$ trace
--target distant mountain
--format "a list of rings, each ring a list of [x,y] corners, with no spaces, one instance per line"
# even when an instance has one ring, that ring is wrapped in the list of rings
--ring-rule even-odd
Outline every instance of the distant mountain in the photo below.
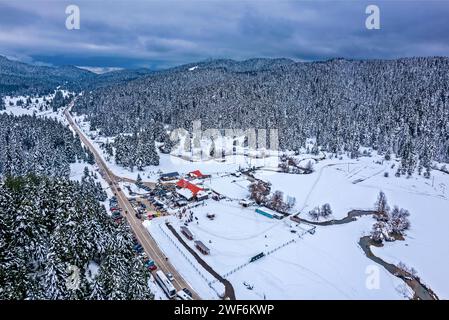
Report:
[[[10,60],[0,55],[0,94],[41,94],[53,91],[58,85],[69,89],[76,90],[82,88],[82,83],[90,82],[96,76],[91,72],[71,66],[54,67],[38,66],[31,65],[16,61]]]
[[[91,80],[88,86],[91,90],[99,87],[107,86],[113,84],[135,80],[149,75],[154,74],[154,71],[144,68],[138,69],[127,69],[112,71],[106,73],[98,74],[95,78]]]
[[[101,74],[96,74],[87,70],[73,66],[67,66],[51,67],[30,65],[25,63],[10,60],[0,55],[0,95],[41,94],[45,94],[53,91],[56,87],[61,86],[61,88],[77,91],[88,89],[93,89],[115,83],[133,80],[152,73],[150,69],[122,70],[114,71]]]

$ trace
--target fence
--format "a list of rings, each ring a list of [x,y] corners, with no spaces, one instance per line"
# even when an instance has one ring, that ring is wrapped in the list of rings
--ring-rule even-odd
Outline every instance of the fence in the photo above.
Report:
[[[292,243],[297,241],[295,240],[297,239],[292,239],[288,241],[271,250],[266,253],[265,252],[265,256],[269,255]],[[251,263],[250,261],[247,262],[233,269],[222,276],[223,278],[227,278],[230,275],[240,270],[245,267]],[[212,283],[216,281],[218,280],[213,280]]]
[[[295,238],[292,239],[284,243],[265,253],[265,256],[272,254],[277,251],[292,243],[296,242]],[[251,263],[250,261],[247,262],[233,269],[222,276],[223,278],[227,278],[230,275],[238,271]],[[302,233],[298,234],[298,237],[301,238],[307,233],[311,233],[309,232],[317,227],[313,226],[312,228],[308,230],[301,228],[303,230]],[[218,280],[213,280],[212,283],[216,282]]]
[[[294,242],[296,242],[296,239],[291,239],[290,241],[286,242],[275,248],[269,251],[265,254],[267,256],[277,251]]]
[[[161,224],[157,225],[163,233],[171,242],[181,254],[188,262],[200,276],[208,285],[218,296],[222,296],[222,294],[217,291],[217,290],[211,285],[219,280],[216,279],[212,280],[214,281],[209,281],[205,275],[201,271],[197,266],[197,264],[192,261],[188,256],[180,247],[176,241],[165,231]]]

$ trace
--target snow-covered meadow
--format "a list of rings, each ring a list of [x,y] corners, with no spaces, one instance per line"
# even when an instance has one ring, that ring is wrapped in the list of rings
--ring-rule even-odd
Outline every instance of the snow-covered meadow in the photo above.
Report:
[[[3,97],[5,105],[5,110],[0,110],[0,114],[6,114],[18,116],[27,115],[45,118],[50,118],[66,124],[67,124],[66,120],[63,113],[64,111],[62,107],[56,111],[52,111],[51,102],[55,96],[55,92],[47,95],[41,96],[7,96]],[[64,98],[66,97],[71,93],[65,90],[60,90]]]
[[[367,258],[357,242],[361,237],[369,234],[375,221],[372,217],[368,216],[343,225],[317,226],[314,236],[307,233],[299,238],[300,230],[295,234],[290,231],[296,225],[289,220],[272,220],[254,212],[254,207],[242,208],[237,200],[248,197],[247,187],[249,183],[244,176],[237,178],[228,174],[224,169],[222,174],[213,174],[211,178],[204,181],[204,185],[224,195],[228,198],[219,202],[210,199],[192,210],[196,219],[188,225],[195,236],[210,248],[211,254],[203,257],[206,262],[222,275],[243,264],[251,257],[260,252],[266,252],[296,237],[295,241],[272,254],[246,266],[228,276],[239,299],[400,299],[412,297],[411,291],[401,280]],[[449,235],[445,231],[449,223],[448,174],[434,170],[429,180],[418,174],[411,177],[394,177],[398,163],[395,159],[388,161],[375,154],[357,159],[341,158],[326,159],[316,163],[312,174],[299,175],[274,172],[272,167],[265,167],[256,171],[255,177],[272,183],[272,190],[282,190],[285,195],[294,196],[297,201],[293,212],[300,212],[301,217],[309,220],[308,211],[325,203],[330,203],[333,213],[329,219],[342,219],[353,209],[372,210],[381,189],[386,194],[390,207],[397,206],[407,209],[410,213],[411,228],[407,231],[405,240],[387,243],[382,247],[372,249],[377,256],[396,265],[401,262],[417,270],[422,282],[433,290],[441,298],[449,298],[449,286],[444,274],[449,267]],[[372,289],[367,283],[372,268],[377,268],[379,275],[379,288]],[[184,223],[173,217],[169,220],[178,229]],[[206,213],[214,213],[217,217],[212,221],[206,217]],[[193,240],[186,242],[194,249]],[[195,163],[195,169],[201,168],[201,164]]]

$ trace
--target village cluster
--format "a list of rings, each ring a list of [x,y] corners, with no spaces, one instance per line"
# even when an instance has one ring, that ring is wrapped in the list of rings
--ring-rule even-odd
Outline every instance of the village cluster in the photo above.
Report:
[[[208,208],[204,218],[213,222],[217,214],[212,207],[208,206],[209,201],[216,202],[226,201],[231,206],[237,206],[247,211],[256,213],[268,219],[281,220],[289,216],[292,223],[300,224],[300,220],[297,216],[274,210],[257,204],[250,196],[250,185],[266,184],[265,182],[255,179],[250,170],[212,175],[203,173],[199,170],[195,170],[183,175],[177,172],[160,173],[157,183],[151,188],[142,183],[138,184],[139,189],[145,191],[141,193],[134,191],[127,185],[129,200],[136,212],[136,217],[142,220],[151,220],[158,217],[169,216],[176,217],[180,223],[178,230],[188,241],[193,241],[196,249],[205,256],[211,253],[207,243],[211,241],[198,239],[190,229],[189,224],[199,225],[201,220],[195,212],[195,208],[204,207]],[[112,198],[110,205],[114,218],[120,219],[119,210],[116,199]],[[242,190],[240,197],[229,193],[222,189],[227,185],[232,185],[237,189]],[[292,228],[291,233],[297,233]]]

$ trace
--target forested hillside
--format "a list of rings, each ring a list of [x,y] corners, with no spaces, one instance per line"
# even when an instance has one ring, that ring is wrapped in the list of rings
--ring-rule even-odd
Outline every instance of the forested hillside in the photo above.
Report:
[[[318,145],[332,152],[346,152],[357,158],[360,146],[372,147],[382,153],[394,153],[403,159],[400,173],[411,173],[416,169],[430,168],[431,160],[449,161],[449,65],[449,58],[431,58],[414,58],[394,60],[351,61],[337,59],[325,62],[303,63],[293,63],[288,60],[266,60],[262,63],[246,62],[237,63],[229,60],[189,65],[162,72],[124,84],[96,90],[86,94],[76,102],[75,111],[87,114],[92,125],[106,135],[114,135],[126,132],[135,132],[147,127],[151,121],[168,124],[173,128],[182,127],[191,130],[192,120],[201,120],[204,128],[255,128],[280,129],[280,145],[282,149],[298,150],[308,137],[315,137]]]
[[[151,298],[147,283],[149,274],[140,258],[134,254],[131,234],[123,224],[115,225],[92,194],[82,184],[65,179],[41,177],[31,175],[26,177],[8,178],[0,182],[0,265],[0,299],[146,299]]]
[[[53,67],[36,66],[23,63],[16,61],[12,61],[0,55],[0,94],[13,94],[17,95],[26,94],[30,95],[37,94],[43,95],[54,91],[56,87],[61,86],[74,90],[79,89],[82,82],[86,81],[90,78],[94,77],[93,73],[70,66],[57,68]]]
[[[22,116],[18,117],[4,114],[0,114],[0,176],[19,176],[31,173],[40,175],[68,177],[70,170],[70,164],[77,161],[86,160],[88,156],[88,151],[83,148],[78,138],[66,127],[55,120],[38,118],[31,116]]]
[[[15,116],[0,114],[0,248],[0,299],[147,299],[152,297],[148,287],[149,274],[139,256],[135,255],[131,233],[125,224],[113,222],[100,202],[106,200],[106,193],[87,168],[79,182],[68,180],[71,163],[91,160],[92,154],[82,147],[79,139],[65,126],[57,121],[33,116]]]

